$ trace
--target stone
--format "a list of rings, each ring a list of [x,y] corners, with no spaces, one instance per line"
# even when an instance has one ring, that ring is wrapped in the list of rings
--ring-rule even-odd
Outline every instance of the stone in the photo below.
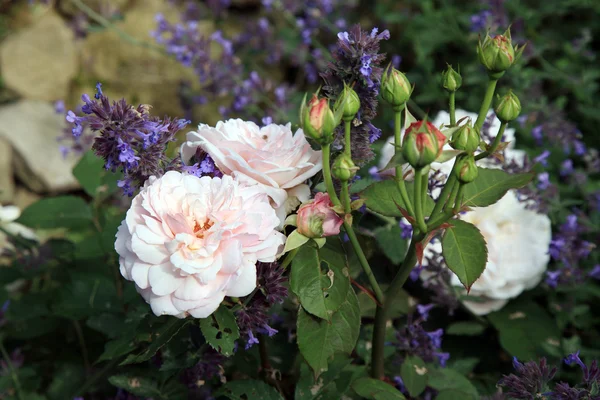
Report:
[[[18,207],[22,210],[41,199],[41,196],[30,191],[26,188],[22,186],[17,186],[11,204],[12,204]]]
[[[23,100],[16,103],[0,107],[0,138],[10,143],[13,149],[13,169],[18,178],[31,190],[37,193],[54,193],[76,189],[79,185],[71,172],[78,159],[73,154],[64,159],[60,152],[56,138],[60,135],[65,126],[64,115],[56,113],[52,104],[46,102],[33,100]]]
[[[68,92],[70,82],[75,76],[78,70],[79,61],[74,41],[74,34],[64,21],[53,11],[49,10],[34,21],[32,25],[8,37],[2,44],[0,51],[0,67],[5,85],[25,98],[43,100],[56,100],[64,98]]]
[[[12,147],[7,141],[0,138],[0,204],[10,203],[14,196],[15,188],[12,166]]]

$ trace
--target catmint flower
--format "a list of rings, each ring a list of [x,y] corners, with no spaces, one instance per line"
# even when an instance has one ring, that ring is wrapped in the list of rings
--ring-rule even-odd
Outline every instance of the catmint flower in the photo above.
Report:
[[[544,167],[547,167],[548,165],[548,159],[551,154],[552,153],[548,150],[544,150],[539,156],[535,157],[533,161],[541,163]]]
[[[544,173],[540,173],[537,177],[538,181],[537,187],[541,190],[547,190],[550,185],[549,177],[549,173],[547,172],[542,172]]]
[[[428,331],[424,329],[423,324],[427,317],[430,309],[429,304],[420,309],[416,308],[420,315],[416,320],[413,315],[409,314],[407,323],[396,332],[396,342],[390,343],[398,349],[400,362],[407,356],[418,356],[426,362],[435,362],[445,367],[446,362],[449,358],[449,354],[441,352],[440,349],[444,332],[441,328],[434,331]]]
[[[507,376],[505,375],[497,384],[504,388],[509,397],[517,399],[530,399],[541,398],[543,394],[548,393],[548,384],[557,372],[557,367],[550,368],[547,364],[545,358],[541,358],[539,362],[529,361],[524,364],[519,362],[516,357],[512,359],[515,372]]]
[[[413,229],[412,225],[408,223],[403,219],[399,220],[399,224],[401,231],[401,238],[407,240],[411,238],[412,237]]]

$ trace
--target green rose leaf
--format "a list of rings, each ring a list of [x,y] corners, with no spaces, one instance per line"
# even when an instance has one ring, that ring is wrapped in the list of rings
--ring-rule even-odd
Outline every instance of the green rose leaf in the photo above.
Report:
[[[310,368],[306,363],[302,363],[300,370],[300,377],[296,386],[294,397],[295,400],[324,400],[337,398],[341,398],[343,394],[347,392],[357,372],[350,364],[351,360],[347,354],[338,352],[334,356],[333,360],[328,364],[328,370],[315,379],[315,377]]]
[[[283,400],[283,398],[276,389],[261,381],[257,380],[235,380],[227,383],[214,394],[215,397],[223,396],[232,400],[246,399],[267,400]]]
[[[480,334],[484,331],[486,327],[478,322],[470,321],[463,321],[461,322],[457,322],[450,325],[448,327],[446,330],[446,333],[452,335],[475,336]]]
[[[325,260],[319,250],[313,246],[303,246],[293,259],[290,277],[290,288],[299,298],[304,310],[320,318],[329,320],[334,312],[339,309],[346,298],[346,294],[350,286],[348,268],[343,254],[336,254],[326,251],[328,256]]]
[[[534,173],[529,172],[525,173],[510,174],[500,169],[494,169],[478,168],[478,175],[476,179],[464,187],[464,204],[468,206],[473,206],[482,207],[492,205],[502,198],[508,190],[522,187],[528,184],[534,178]]]
[[[158,384],[158,379],[154,379],[139,375],[130,374],[115,375],[108,378],[109,382],[116,387],[123,389],[134,395],[139,396],[149,397],[156,399],[166,400],[171,398],[166,391],[161,390]]]
[[[363,398],[371,400],[405,400],[404,395],[394,387],[389,384],[377,379],[362,377],[353,382],[352,387],[357,394]]]
[[[407,208],[402,199],[396,182],[392,180],[384,180],[386,181],[375,182],[365,189],[360,195],[365,201],[366,207],[370,210],[379,214],[392,217],[403,217],[398,207],[405,209]],[[435,203],[431,197],[425,196],[424,214],[428,214],[433,210]],[[406,185],[409,199],[414,203],[414,191],[412,182],[406,182]]]
[[[346,292],[346,297],[338,311],[333,314],[330,322],[313,316],[301,308],[298,313],[297,326],[297,340],[299,349],[304,358],[314,371],[316,377],[328,370],[328,365],[331,357],[337,352],[351,353],[356,345],[360,329],[360,313],[357,296],[351,288]]]
[[[458,220],[449,220],[451,226],[445,230],[442,240],[443,255],[447,265],[458,277],[461,282],[468,291],[473,283],[477,280],[484,270],[487,262],[487,249],[485,240],[479,230],[473,225],[464,221]]]
[[[85,228],[91,226],[93,217],[91,209],[85,201],[81,198],[73,196],[57,196],[59,197],[47,198],[38,201],[25,209],[17,221],[19,223],[33,228],[44,229],[64,228],[77,229]]]
[[[148,346],[144,351],[136,355],[130,354],[120,365],[139,363],[146,361],[153,357],[159,349],[168,343],[184,326],[190,322],[190,320],[171,318],[169,318],[167,322],[158,329],[152,331],[150,344]]]
[[[221,306],[210,316],[200,320],[200,328],[207,342],[216,350],[225,356],[229,356],[233,354],[234,346],[235,341],[240,337],[238,328],[235,317],[230,309],[223,306]]]
[[[437,390],[441,393],[445,393],[443,398],[448,400],[452,399],[471,400],[480,399],[477,390],[466,377],[454,370],[449,368],[437,368],[430,371],[429,374],[428,386],[429,386]],[[453,395],[456,397],[449,397]]]
[[[396,265],[400,264],[403,260],[406,254],[408,241],[401,238],[402,230],[399,225],[395,223],[378,228],[374,231],[376,240],[384,254]]]
[[[540,351],[545,344],[554,344],[555,347],[560,345],[560,332],[555,322],[549,314],[541,307],[530,300],[521,299],[510,303],[501,310],[488,315],[488,319],[498,331],[501,346],[511,355],[523,360],[535,359],[544,352]]]
[[[407,390],[412,397],[416,397],[424,391],[427,385],[428,379],[428,370],[424,362],[420,357],[414,356],[406,357],[402,364],[400,374]]]

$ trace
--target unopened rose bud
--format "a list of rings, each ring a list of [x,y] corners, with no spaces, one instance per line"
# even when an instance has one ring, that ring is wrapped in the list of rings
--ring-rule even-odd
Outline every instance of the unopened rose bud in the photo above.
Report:
[[[383,99],[391,105],[395,111],[401,111],[401,110],[409,99],[412,92],[412,89],[410,83],[404,74],[389,65],[382,75],[381,86],[381,94]]]
[[[344,182],[351,180],[356,174],[359,168],[355,165],[351,157],[343,153],[337,157],[332,166],[332,176],[337,179]]]
[[[521,111],[521,105],[519,100],[517,96],[510,90],[506,95],[502,97],[498,97],[497,104],[495,108],[495,112],[498,118],[502,122],[509,122],[515,120],[519,115]]]
[[[462,83],[462,77],[458,72],[453,69],[451,65],[448,65],[448,67],[442,74],[442,85],[445,90],[449,92],[455,92],[461,87]]]
[[[352,121],[360,108],[360,100],[356,92],[350,87],[344,84],[344,89],[340,94],[334,106],[337,114],[340,109],[342,113],[342,119],[345,121]]]
[[[458,150],[462,150],[468,153],[473,153],[479,146],[480,140],[480,136],[478,132],[472,127],[470,119],[466,124],[459,127],[452,135],[451,139],[450,144],[454,149]]]
[[[477,178],[478,174],[478,169],[475,163],[474,155],[470,155],[460,159],[457,166],[458,178],[460,182],[464,183],[468,183],[472,182]]]
[[[507,70],[520,56],[523,50],[518,48],[516,53],[513,47],[510,32],[508,29],[503,35],[498,35],[492,38],[488,33],[482,43],[480,40],[477,50],[480,62],[481,62],[490,74],[500,74]]]
[[[337,124],[333,112],[329,107],[327,99],[323,98],[319,99],[315,93],[304,109],[303,114],[303,129],[305,134],[323,144],[326,144],[331,142],[333,138],[333,132]]]
[[[427,121],[418,121],[411,124],[406,130],[402,145],[402,153],[404,157],[413,168],[421,168],[430,164],[442,153],[442,149],[447,138],[431,123]]]
[[[306,237],[313,238],[318,238],[336,235],[340,234],[340,228],[343,223],[343,219],[333,210],[333,205],[327,193],[317,193],[314,200],[301,205],[297,213],[297,231]]]

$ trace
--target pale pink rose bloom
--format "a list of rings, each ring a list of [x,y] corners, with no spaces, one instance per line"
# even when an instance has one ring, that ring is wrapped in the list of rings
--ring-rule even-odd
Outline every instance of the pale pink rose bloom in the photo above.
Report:
[[[324,193],[317,193],[314,200],[308,203],[303,204],[299,209],[297,213],[297,228],[298,232],[307,237],[316,238],[337,235],[340,233],[340,228],[343,223],[343,219],[332,209],[333,205],[328,194]]]
[[[151,177],[133,201],[117,233],[115,247],[120,257],[120,271],[125,278],[134,282],[138,291],[149,304],[156,315],[173,315],[180,318],[190,315],[197,318],[207,317],[217,309],[225,296],[241,297],[250,294],[256,287],[256,261],[273,262],[282,249],[285,239],[284,235],[275,230],[279,222],[266,194],[256,185],[250,187],[240,184],[228,175],[222,178],[198,177],[171,171],[160,178]]]
[[[224,122],[218,122],[214,128],[204,124],[199,125],[197,132],[187,133],[187,142],[182,145],[181,153],[183,161],[187,164],[199,146],[211,156],[218,168],[225,174],[235,176],[241,183],[262,185],[271,199],[282,225],[287,214],[302,202],[307,201],[310,197],[310,187],[304,183],[322,169],[321,152],[312,150],[301,129],[292,134],[291,124],[284,125],[270,124],[261,128],[253,122],[248,122],[238,119],[231,119]]]

